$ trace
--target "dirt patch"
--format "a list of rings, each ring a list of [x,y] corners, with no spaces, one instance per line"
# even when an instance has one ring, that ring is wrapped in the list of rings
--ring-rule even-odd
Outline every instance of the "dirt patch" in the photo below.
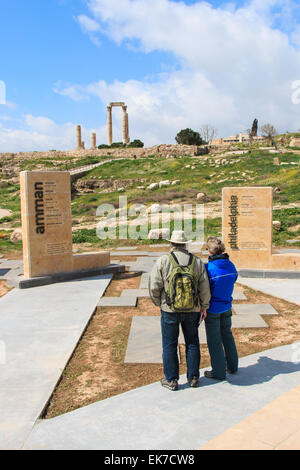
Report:
[[[4,296],[8,291],[9,293],[10,287],[9,289],[6,283],[6,281],[0,281],[0,297]]]
[[[124,360],[131,323],[133,316],[160,316],[160,310],[154,306],[149,298],[139,298],[137,308],[98,308],[67,367],[63,373],[62,378],[53,395],[44,417],[48,419],[56,416],[104,399],[160,380],[163,376],[163,367],[159,364],[124,364]],[[243,288],[248,300],[238,303],[269,303],[279,312],[279,316],[264,316],[265,321],[269,324],[269,329],[233,329],[239,355],[241,357],[300,340],[300,307],[296,305],[274,297],[260,293],[244,286]],[[140,274],[130,273],[124,273],[116,276],[111,283],[106,292],[105,296],[119,296],[124,288],[138,288],[140,280]],[[207,345],[201,345],[201,368],[209,366],[210,362]],[[185,346],[181,344],[180,349],[181,362],[180,367],[180,374],[186,374]]]

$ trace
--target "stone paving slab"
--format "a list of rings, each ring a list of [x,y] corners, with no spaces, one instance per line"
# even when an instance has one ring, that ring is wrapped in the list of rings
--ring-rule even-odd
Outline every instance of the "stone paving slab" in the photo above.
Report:
[[[0,263],[0,268],[3,269],[14,269],[19,268],[23,266],[23,264],[22,260],[6,260]]]
[[[112,275],[106,275],[32,289],[20,290],[12,290],[0,299],[0,340],[5,349],[5,361],[0,367],[0,449],[20,449],[50,397],[60,377],[95,309],[100,296],[104,293],[111,280]]]
[[[124,289],[121,294],[121,297],[138,297],[136,298],[143,297],[150,297],[148,289]]]
[[[148,289],[149,281],[149,273],[143,273],[141,277],[139,288],[142,289]]]
[[[238,282],[251,288],[262,292],[285,300],[296,304],[300,306],[300,298],[299,279],[266,279],[244,278],[240,278]]]
[[[129,271],[134,272],[140,272],[149,273],[151,272],[153,268],[153,264],[139,264],[134,263],[130,264],[125,264],[126,267],[128,267]]]
[[[232,318],[232,328],[269,328],[269,326],[268,325],[260,315],[253,313],[247,313],[249,314],[237,315],[233,315]]]
[[[247,300],[247,298],[243,291],[238,290],[234,290],[232,297],[233,297],[233,300]]]
[[[137,297],[135,296],[122,296],[118,297],[102,297],[98,303],[98,307],[136,307],[137,303]]]
[[[118,247],[117,246],[116,251],[128,251],[137,250],[137,247],[131,247],[127,246],[129,247]]]
[[[28,450],[32,449],[73,450],[116,450],[195,450],[260,409],[286,392],[299,385],[300,377],[300,365],[292,362],[294,350],[292,344],[257,353],[240,359],[238,374],[227,376],[227,381],[219,382],[203,377],[205,369],[201,370],[200,387],[195,389],[187,387],[185,374],[180,377],[178,392],[172,392],[161,387],[159,382],[148,385],[96,403],[46,421],[39,421],[32,431],[23,448]],[[167,421],[173,424],[166,428]]]
[[[269,304],[233,304],[233,308],[236,314],[239,315],[249,314],[260,315],[278,315],[278,312]]]
[[[126,251],[111,251],[110,253],[112,257],[115,256],[135,256],[133,257],[142,256],[148,256],[149,254],[149,252],[145,251],[138,251],[138,252],[131,250],[133,251],[128,250],[130,251],[124,250]]]
[[[137,257],[136,262],[138,264],[149,264],[150,266],[151,262],[153,266],[155,262],[156,262],[158,258],[154,257]]]
[[[132,322],[124,363],[162,363],[162,350],[161,327],[161,316],[134,316]]]
[[[268,404],[260,410],[256,412],[218,436],[200,449],[198,450],[260,450],[264,449],[271,450],[299,450],[300,445],[300,387],[296,387],[282,395]]]

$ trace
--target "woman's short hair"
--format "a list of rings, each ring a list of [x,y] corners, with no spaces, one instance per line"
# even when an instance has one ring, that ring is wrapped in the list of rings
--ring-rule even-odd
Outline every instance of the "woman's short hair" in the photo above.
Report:
[[[214,255],[218,255],[224,253],[226,248],[222,240],[216,237],[208,237],[207,242],[207,248],[210,253]]]

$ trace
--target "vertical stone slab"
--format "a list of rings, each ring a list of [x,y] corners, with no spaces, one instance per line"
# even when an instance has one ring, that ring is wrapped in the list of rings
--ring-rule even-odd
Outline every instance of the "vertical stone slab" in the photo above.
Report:
[[[223,188],[223,239],[227,250],[233,262],[240,268],[251,268],[262,269],[271,267],[272,245],[272,206],[273,198],[272,187],[233,187],[231,188]]]
[[[70,172],[30,172],[26,171],[20,173],[20,184],[22,219],[23,245],[24,275],[29,278],[64,272],[72,271],[72,234]]]

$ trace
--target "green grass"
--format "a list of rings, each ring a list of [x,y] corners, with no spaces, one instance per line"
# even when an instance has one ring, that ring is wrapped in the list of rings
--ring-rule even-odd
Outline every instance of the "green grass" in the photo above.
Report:
[[[286,204],[300,201],[300,176],[299,155],[288,152],[281,154],[269,154],[266,150],[254,150],[250,153],[228,157],[227,160],[235,163],[216,167],[210,166],[211,155],[195,158],[188,156],[172,159],[167,159],[155,156],[135,160],[131,159],[115,160],[97,168],[85,175],[83,179],[119,180],[126,188],[126,192],[121,194],[117,191],[106,193],[99,188],[90,194],[73,194],[72,205],[72,217],[81,219],[90,218],[96,222],[96,211],[98,206],[105,203],[111,204],[118,209],[120,195],[127,197],[129,207],[135,203],[149,205],[157,202],[167,204],[192,202],[196,204],[196,194],[203,191],[207,194],[210,201],[221,201],[222,187],[235,186],[271,186],[279,189],[274,196],[274,204]],[[60,170],[72,169],[113,158],[109,156],[76,158],[74,155],[58,159],[54,153],[53,157],[25,160],[23,169],[34,169],[39,165]],[[0,179],[0,207],[12,211],[11,216],[3,219],[0,223],[10,227],[20,226],[20,208],[19,185],[9,182]],[[285,244],[288,239],[297,237],[300,233],[288,231],[290,226],[298,224],[299,208],[286,210],[274,211],[274,218],[282,221],[282,231],[274,233],[274,243],[279,246]],[[101,246],[112,246],[117,245],[119,241],[101,241],[97,238],[95,230],[84,229],[76,232],[73,237],[74,243],[90,243]],[[205,224],[205,235],[219,235],[221,230],[221,219],[206,219]],[[154,191],[147,190],[148,184],[163,180],[180,180],[180,185],[171,186]],[[274,165],[274,156],[278,158],[287,165]],[[137,243],[151,243],[151,241],[145,240]],[[195,169],[185,168],[196,164]],[[204,158],[208,158],[207,162],[203,164]],[[144,185],[145,190],[137,188]]]

